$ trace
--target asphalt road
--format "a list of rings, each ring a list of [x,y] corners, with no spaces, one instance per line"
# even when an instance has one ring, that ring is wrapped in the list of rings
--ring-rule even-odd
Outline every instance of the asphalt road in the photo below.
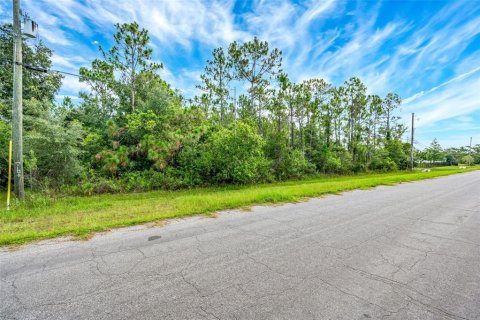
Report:
[[[255,207],[252,212],[235,211],[222,213],[217,219],[197,217],[171,222],[163,227],[139,227],[122,229],[98,236],[88,241],[51,241],[29,246],[13,252],[2,250],[0,254],[1,269],[0,318],[11,319],[480,319],[480,171],[441,178],[330,196],[301,203],[267,207]]]

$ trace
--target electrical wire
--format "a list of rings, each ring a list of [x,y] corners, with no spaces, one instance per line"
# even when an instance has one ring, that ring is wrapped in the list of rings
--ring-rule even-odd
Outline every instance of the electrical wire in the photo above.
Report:
[[[20,65],[29,70],[45,73],[57,73],[78,77],[80,77],[80,75],[64,71],[59,70],[49,69],[43,67],[35,66],[29,64],[16,62],[15,64]],[[9,60],[2,60],[1,59],[0,64],[13,64],[13,61]]]

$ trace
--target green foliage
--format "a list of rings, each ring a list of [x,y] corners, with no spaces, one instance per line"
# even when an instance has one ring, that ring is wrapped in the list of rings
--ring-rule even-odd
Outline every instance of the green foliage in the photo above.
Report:
[[[104,141],[104,138],[99,133],[95,132],[89,132],[84,138],[82,144],[82,148],[83,152],[82,156],[83,162],[90,165],[94,164],[96,160],[96,156],[103,150],[107,147]]]
[[[458,165],[458,161],[456,157],[450,153],[446,155],[446,164],[450,166],[457,165]]]
[[[5,186],[8,178],[8,159],[9,143],[11,136],[11,129],[10,124],[4,121],[0,121],[0,183]]]
[[[386,132],[386,139],[389,140],[392,138],[392,122],[396,121],[395,120],[395,117],[393,117],[392,113],[395,109],[399,107],[401,103],[401,98],[395,93],[388,93],[383,101],[383,108],[385,111],[384,116],[385,114],[386,126],[385,130]]]
[[[429,147],[425,150],[426,152],[426,158],[432,163],[439,163],[443,162],[444,158],[444,153],[441,146],[436,138],[434,138]]]
[[[85,68],[80,69],[81,80],[87,83],[91,88],[93,92],[92,96],[100,103],[100,109],[103,114],[111,114],[115,112],[121,112],[123,113],[136,111],[140,99],[145,100],[145,95],[148,95],[147,84],[153,81],[159,81],[157,71],[164,67],[162,64],[151,61],[153,49],[149,47],[150,38],[147,30],[140,28],[136,22],[130,23],[116,24],[116,32],[113,36],[114,40],[114,44],[109,50],[105,50],[101,47],[99,48],[103,56],[103,60],[97,59],[93,60],[91,69]]]
[[[462,158],[462,163],[469,165],[472,165],[474,163],[474,159],[471,155],[467,155]]]
[[[235,41],[230,44],[228,51],[231,63],[234,69],[234,78],[241,81],[246,81],[248,84],[248,90],[249,99],[244,99],[245,105],[243,109],[249,117],[257,117],[258,124],[261,126],[262,120],[263,103],[262,102],[265,98],[269,81],[277,76],[281,72],[282,52],[276,48],[270,49],[268,42],[259,40],[256,36],[253,40],[240,44]]]
[[[282,51],[257,38],[241,43],[233,42],[229,46],[214,49],[197,86],[202,91],[199,96],[186,100],[158,75],[163,65],[155,62],[148,31],[133,23],[116,24],[111,48],[100,48],[101,58],[93,60],[88,68],[79,68],[80,80],[88,85],[91,90],[79,94],[80,102],[76,104],[68,97],[61,103],[53,100],[61,82],[61,76],[26,71],[24,75],[25,153],[25,168],[29,185],[47,190],[87,194],[164,189],[174,189],[213,185],[246,184],[302,178],[317,173],[341,174],[407,169],[409,161],[409,145],[401,142],[405,127],[396,115],[401,99],[396,93],[389,93],[384,97],[369,95],[365,85],[358,77],[352,77],[339,86],[334,86],[321,79],[308,79],[299,83],[293,83],[282,69]],[[7,143],[10,129],[11,69],[1,65],[0,92],[1,138],[0,163],[3,169],[6,165]],[[447,154],[450,162],[464,158],[472,162],[480,162],[480,147],[444,151],[435,140],[428,149],[418,154],[432,163],[441,163]],[[51,51],[41,43],[32,48],[25,47],[25,61],[48,69],[51,65]],[[3,25],[0,29],[0,57],[10,60],[12,47],[11,26]],[[6,170],[2,170],[0,178],[5,186]]]
[[[388,159],[389,159],[395,163],[397,169],[407,169],[409,161],[409,159],[407,155],[408,149],[411,146],[408,144],[403,144],[400,140],[394,139],[396,140],[389,140],[387,143],[386,148],[388,152]]]
[[[202,173],[202,177],[208,182],[221,184],[228,183],[241,184],[258,182],[267,180],[269,177],[269,161],[265,158],[263,150],[265,143],[261,136],[257,134],[253,128],[247,124],[241,123],[237,123],[235,127],[231,128],[222,128],[210,134],[202,145],[197,164],[197,169]]]
[[[398,167],[396,163],[396,162],[391,159],[389,154],[389,150],[385,149],[382,149],[377,151],[374,155],[372,160],[370,164],[370,169],[374,170],[383,171],[389,171],[396,170]]]
[[[207,104],[213,108],[220,111],[220,119],[222,123],[225,120],[228,103],[229,90],[228,86],[231,80],[233,79],[232,68],[233,61],[225,53],[224,48],[215,48],[212,54],[212,60],[207,60],[207,65],[205,68],[205,73],[201,75],[202,84],[197,86],[200,89],[205,92],[205,98],[208,99]],[[210,110],[206,110],[207,114]]]
[[[148,89],[137,99],[138,105],[137,109],[142,112],[151,111],[160,116],[165,116],[171,114],[174,110],[182,107],[182,97],[170,87],[170,85],[161,79],[154,78],[148,82]]]
[[[447,165],[457,165],[460,161],[465,164],[468,162],[463,160],[465,159],[463,158],[468,157],[464,160],[470,160],[470,164],[480,164],[480,144],[475,145],[471,148],[466,146],[464,147],[452,148],[448,148],[444,150],[445,157]]]
[[[81,153],[83,131],[80,123],[76,121],[67,122],[63,119],[53,117],[51,113],[42,110],[42,104],[33,99],[24,101],[27,110],[30,108],[35,116],[27,115],[25,118],[25,124],[28,129],[25,135],[25,158],[26,170],[30,176],[26,179],[33,184],[43,178],[49,178],[53,184],[62,184],[72,182],[80,175],[82,168],[81,164],[79,160]]]
[[[478,144],[473,147],[474,148],[469,148],[471,149],[470,152],[474,158],[474,164],[480,164],[480,144]]]
[[[38,72],[24,68],[22,81],[23,87],[23,99],[27,100],[34,98],[39,101],[52,101],[61,86],[62,75],[55,73],[48,73]],[[27,44],[24,39],[22,49],[23,63],[35,66],[49,69],[52,64],[51,57],[53,52],[40,41],[32,46]],[[13,69],[12,64],[4,63],[0,63],[0,101],[10,107],[13,94]],[[12,61],[13,45],[13,32],[11,24],[0,25],[0,61]],[[3,117],[10,118],[11,114],[10,109],[1,109]]]
[[[283,159],[276,171],[277,176],[278,180],[297,179],[303,178],[307,175],[315,172],[315,166],[306,159],[304,154],[299,150],[290,150]]]

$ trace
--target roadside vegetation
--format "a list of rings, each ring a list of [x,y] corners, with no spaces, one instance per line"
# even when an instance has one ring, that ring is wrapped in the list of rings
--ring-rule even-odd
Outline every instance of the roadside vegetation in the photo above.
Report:
[[[87,237],[95,232],[108,230],[112,228],[201,214],[209,215],[220,210],[248,207],[257,204],[266,204],[301,201],[307,198],[330,194],[334,194],[354,189],[366,189],[381,185],[389,185],[480,169],[480,166],[463,169],[452,167],[435,168],[428,172],[417,171],[411,172],[395,172],[376,174],[363,174],[352,176],[330,176],[294,181],[248,186],[200,188],[189,190],[167,191],[158,191],[142,193],[116,194],[107,194],[88,197],[66,197],[58,199],[41,198],[25,203],[11,211],[1,211],[0,228],[0,246],[17,245],[37,240],[69,235],[81,238]]]
[[[60,104],[55,98],[63,79],[58,73],[43,73],[24,69],[25,180],[29,191],[51,195],[65,194],[88,195],[131,191],[172,190],[196,187],[238,185],[299,179],[316,174],[342,174],[402,170],[409,165],[410,145],[400,140],[406,129],[397,115],[402,99],[393,91],[383,97],[368,93],[365,84],[354,76],[337,87],[321,79],[310,79],[295,84],[283,70],[281,51],[256,38],[244,43],[234,42],[227,46],[215,48],[198,83],[198,95],[187,100],[160,77],[162,63],[153,61],[154,54],[147,31],[135,23],[117,24],[110,48],[99,48],[99,58],[93,60],[90,66],[79,68],[80,80],[89,87],[89,91],[79,93],[79,102],[66,97]],[[12,86],[12,69],[10,64],[0,64],[0,185],[6,187],[8,141],[10,133]],[[33,46],[25,44],[24,63],[50,69],[52,51],[40,41]],[[11,26],[5,23],[0,29],[0,58],[3,62],[11,59],[12,45]],[[437,165],[444,157],[435,144],[431,152],[425,153],[425,161]],[[480,163],[480,144],[469,153],[458,155],[458,162],[468,155],[472,163]]]
[[[353,189],[420,179],[458,172],[458,168],[411,173],[404,171],[409,165],[410,144],[401,141],[406,129],[398,115],[401,99],[398,94],[391,92],[382,97],[369,92],[360,79],[354,76],[337,87],[317,77],[295,84],[282,69],[282,52],[257,38],[214,49],[199,80],[197,96],[187,99],[160,77],[163,64],[153,60],[154,54],[147,31],[135,23],[117,24],[109,48],[99,47],[99,58],[79,70],[80,79],[90,90],[79,93],[79,100],[74,102],[67,96],[61,103],[55,99],[64,77],[56,72],[45,73],[24,69],[23,84],[25,181],[27,188],[27,201],[21,204],[14,202],[11,212],[1,212],[0,245],[16,244],[63,235],[81,236],[109,228],[271,202],[296,201],[302,198]],[[5,188],[7,184],[8,143],[11,130],[12,85],[13,69],[10,64],[13,45],[11,25],[3,23],[0,28],[0,187]],[[417,152],[416,164],[432,166],[462,162],[480,164],[480,146],[443,150],[435,139],[429,148]],[[23,54],[24,64],[51,69],[53,52],[40,41],[32,45],[25,44]]]

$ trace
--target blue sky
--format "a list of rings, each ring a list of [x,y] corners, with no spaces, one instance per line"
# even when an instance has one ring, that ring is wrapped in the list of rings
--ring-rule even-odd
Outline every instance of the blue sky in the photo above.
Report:
[[[257,36],[282,50],[284,55],[284,68],[295,82],[318,76],[338,85],[351,76],[358,76],[365,82],[370,92],[384,95],[390,91],[398,92],[404,100],[400,113],[406,123],[410,122],[410,112],[417,114],[417,147],[424,148],[435,136],[444,147],[467,145],[472,135],[474,143],[480,143],[480,0],[443,1],[237,1],[179,0],[151,1],[101,0],[21,0],[22,7],[40,26],[39,36],[54,52],[54,68],[77,73],[79,67],[88,65],[91,60],[99,56],[98,44],[109,48],[115,23],[136,21],[150,31],[155,60],[163,62],[165,66],[161,76],[189,97],[196,93],[195,88],[206,61],[215,47],[226,46],[233,40],[242,42]],[[60,95],[76,96],[79,91],[86,88],[73,77],[66,76]],[[11,21],[11,1],[3,1],[0,14],[1,21]]]

